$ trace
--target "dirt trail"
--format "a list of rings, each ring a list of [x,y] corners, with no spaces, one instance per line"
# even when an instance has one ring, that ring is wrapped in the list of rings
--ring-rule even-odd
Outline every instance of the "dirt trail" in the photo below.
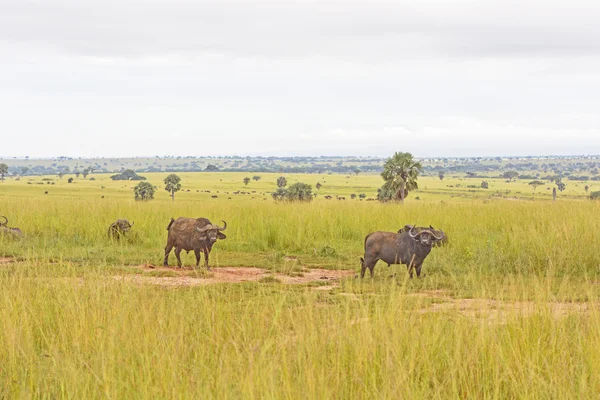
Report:
[[[452,298],[446,291],[438,290],[408,294],[407,296],[430,299],[435,302],[418,310],[419,314],[436,313],[444,313],[472,319],[483,319],[495,323],[506,323],[510,317],[526,317],[541,313],[550,315],[554,317],[563,317],[575,314],[587,313],[600,309],[600,304],[589,302],[551,302],[537,303],[533,301],[518,301],[477,298]]]
[[[300,273],[296,277],[259,268],[249,267],[231,267],[213,268],[208,272],[201,271],[196,277],[194,274],[194,270],[189,268],[157,267],[150,264],[146,264],[137,267],[144,271],[156,271],[156,273],[165,272],[166,276],[128,275],[115,277],[116,279],[130,281],[137,283],[144,283],[157,285],[174,287],[183,286],[195,286],[222,283],[230,283],[253,282],[259,281],[264,278],[272,278],[286,284],[303,284],[317,281],[322,282],[328,282],[327,287],[331,287],[336,286],[339,280],[345,277],[349,277],[355,275],[355,271],[343,270],[311,269]]]
[[[9,257],[0,257],[0,265],[13,263],[17,261],[13,258]]]

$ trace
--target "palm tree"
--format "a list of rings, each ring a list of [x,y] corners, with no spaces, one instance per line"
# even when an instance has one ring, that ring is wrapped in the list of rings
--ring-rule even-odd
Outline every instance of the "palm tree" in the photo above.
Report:
[[[172,201],[174,201],[174,194],[181,189],[181,182],[180,184],[181,179],[178,175],[174,174],[170,174],[165,178],[163,182],[165,183],[165,190],[171,193]]]
[[[385,182],[383,189],[394,194],[394,200],[400,200],[403,204],[406,192],[413,190],[418,189],[417,179],[419,174],[423,169],[422,164],[414,159],[411,153],[396,152],[393,156],[386,160],[383,171],[381,175]]]

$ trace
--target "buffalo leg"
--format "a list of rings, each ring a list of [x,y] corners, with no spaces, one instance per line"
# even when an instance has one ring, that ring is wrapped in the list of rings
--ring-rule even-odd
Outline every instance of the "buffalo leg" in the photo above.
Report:
[[[201,257],[200,250],[198,249],[194,249],[194,251],[196,259],[196,267],[198,267],[200,262]]]
[[[173,247],[173,245],[167,245],[165,248],[165,255],[164,259],[163,266],[167,267],[168,266],[168,262],[169,254],[171,251]]]
[[[365,255],[365,259],[361,259],[362,264],[361,273],[361,278],[364,278],[365,273],[367,268],[369,268],[371,277],[375,276],[374,275],[374,267],[379,260],[379,258],[375,257],[376,258],[372,258],[369,256]]]
[[[182,267],[182,263],[181,261],[180,254],[182,250],[183,249],[177,248],[175,250],[175,254],[177,259],[178,265],[178,267]]]
[[[419,265],[415,267],[417,275],[417,278],[420,278],[421,277],[421,273],[422,265]]]
[[[209,250],[205,248],[206,249],[203,249],[204,256],[205,260],[205,265],[208,271],[209,269],[210,271],[209,260]]]

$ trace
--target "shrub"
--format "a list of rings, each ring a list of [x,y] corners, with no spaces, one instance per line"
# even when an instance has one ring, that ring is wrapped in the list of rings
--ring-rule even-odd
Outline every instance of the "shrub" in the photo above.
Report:
[[[590,194],[590,199],[595,200],[600,200],[600,191],[595,191]]]
[[[141,182],[135,186],[134,191],[134,197],[136,201],[147,201],[153,199],[154,194],[155,190],[154,186],[147,182]]]
[[[277,191],[272,194],[272,196],[275,200],[298,201],[312,201],[313,197],[312,192],[312,186],[308,184],[300,182],[298,182],[291,185],[286,189],[280,187]]]

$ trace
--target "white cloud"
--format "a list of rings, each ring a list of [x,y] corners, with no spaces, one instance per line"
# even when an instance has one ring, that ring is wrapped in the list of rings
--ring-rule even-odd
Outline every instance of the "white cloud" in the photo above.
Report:
[[[10,140],[2,142],[2,155],[55,155],[216,154],[343,154],[386,155],[397,149],[427,155],[524,154],[600,152],[595,140],[600,124],[597,112],[600,96],[600,6],[596,1],[488,0],[328,1],[134,0],[110,1],[90,0],[25,0],[0,3],[0,129]]]

